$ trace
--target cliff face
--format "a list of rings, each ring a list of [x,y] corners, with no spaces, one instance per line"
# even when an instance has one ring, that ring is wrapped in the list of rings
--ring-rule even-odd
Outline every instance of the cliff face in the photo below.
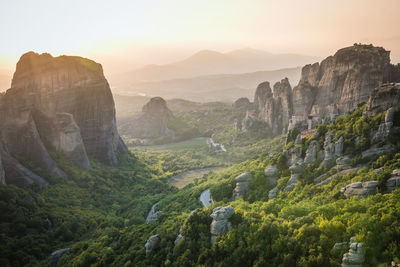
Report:
[[[103,163],[114,166],[118,164],[117,152],[126,153],[126,148],[118,134],[115,121],[115,111],[113,98],[108,83],[104,76],[101,65],[85,58],[65,56],[53,57],[48,54],[38,54],[30,52],[23,55],[17,64],[11,87],[0,100],[0,133],[5,153],[14,160],[21,158],[34,164],[50,175],[67,178],[65,174],[57,165],[48,152],[48,148],[63,153],[82,168],[91,169],[88,157],[92,157]],[[16,175],[8,173],[5,167],[6,182],[11,184]]]
[[[254,102],[255,107],[258,114],[258,118],[267,123],[271,127],[274,134],[281,132],[283,128],[287,125],[288,121],[292,114],[292,89],[287,78],[286,78],[278,82],[273,86],[274,90],[272,91],[268,82],[261,83],[257,88],[255,93]]]
[[[383,82],[389,80],[390,64],[390,52],[380,47],[374,47],[371,45],[354,45],[354,46],[341,49],[336,52],[334,56],[328,57],[319,64],[308,65],[303,68],[300,83],[293,90],[294,114],[316,114],[322,117],[332,117],[337,114],[342,115],[355,109],[358,103],[367,101],[372,91]]]
[[[400,83],[393,83],[387,84],[381,86],[374,89],[367,103],[365,108],[364,113],[369,116],[373,116],[385,111],[392,107],[395,109],[400,109]]]
[[[169,129],[167,125],[169,119],[173,118],[172,112],[168,109],[166,101],[160,97],[155,97],[150,99],[148,103],[143,106],[141,114],[135,117],[132,122],[122,126],[122,130],[126,131],[130,133],[134,136],[140,138],[155,138],[167,135],[173,135],[173,132]]]

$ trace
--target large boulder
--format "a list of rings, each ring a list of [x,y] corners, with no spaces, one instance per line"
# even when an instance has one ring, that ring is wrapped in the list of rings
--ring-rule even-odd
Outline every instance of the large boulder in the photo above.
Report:
[[[297,183],[300,176],[304,171],[305,169],[304,162],[302,161],[297,161],[296,163],[289,167],[290,173],[291,171],[291,176],[283,190],[284,192],[288,192],[292,190]]]
[[[343,193],[346,198],[349,198],[355,196],[359,198],[367,197],[367,196],[376,194],[377,182],[378,181],[368,181],[366,182],[357,182],[349,184],[341,189],[341,193]]]
[[[304,159],[304,163],[307,164],[311,164],[315,162],[317,158],[318,153],[320,148],[318,141],[314,140],[312,141],[311,141],[306,151],[306,154]]]
[[[350,247],[349,252],[343,255],[342,263],[341,267],[362,267],[365,260],[365,249],[363,245],[363,243],[359,243],[355,242],[353,238],[350,243]]]
[[[278,174],[278,170],[276,166],[277,165],[269,165],[265,167],[264,172],[265,175],[268,183],[271,185],[275,185],[277,184]]]
[[[220,207],[214,208],[212,213],[211,216],[213,220],[210,227],[211,237],[211,244],[212,246],[215,242],[217,236],[225,234],[229,231],[230,231],[232,227],[231,222],[227,221],[235,212],[232,206],[226,206],[224,207]]]
[[[269,191],[268,194],[268,198],[271,199],[276,198],[279,191],[279,188],[277,187],[275,187]]]
[[[153,250],[158,248],[160,244],[161,240],[160,236],[157,233],[156,235],[152,235],[147,241],[145,245],[146,253],[146,254],[150,254]]]
[[[238,99],[233,103],[233,107],[238,110],[244,112],[248,110],[252,105],[248,98],[244,97],[242,97]]]
[[[63,255],[69,252],[70,248],[65,248],[53,252],[50,257],[50,261],[49,266],[52,267],[56,267],[59,260]]]
[[[235,178],[236,182],[236,186],[233,191],[233,195],[232,198],[233,200],[237,200],[239,197],[244,196],[248,193],[249,189],[250,182],[252,178],[252,177],[251,173],[247,173],[247,172],[241,174]]]

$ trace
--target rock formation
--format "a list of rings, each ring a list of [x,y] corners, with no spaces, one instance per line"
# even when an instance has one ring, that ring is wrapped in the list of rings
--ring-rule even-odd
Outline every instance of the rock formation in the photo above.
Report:
[[[153,250],[158,248],[160,243],[161,239],[157,233],[156,235],[152,235],[147,241],[145,245],[146,253],[147,254],[151,253]]]
[[[283,128],[288,124],[289,119],[292,115],[292,89],[287,78],[286,78],[278,82],[274,86],[274,91],[271,90],[269,82],[262,83],[257,87],[254,98],[254,103],[256,110],[258,114],[258,119],[267,123],[275,134],[281,133]]]
[[[257,118],[254,113],[255,112],[249,111],[247,111],[245,116],[243,120],[242,121],[241,129],[245,132],[247,132],[253,125],[257,120]]]
[[[63,255],[69,252],[70,248],[64,248],[66,249],[61,249],[53,252],[50,257],[50,261],[49,266],[52,267],[56,267],[59,260]]]
[[[312,141],[311,141],[306,151],[306,156],[305,154],[304,163],[307,164],[311,164],[315,162],[317,158],[318,153],[320,149],[320,147],[318,141],[314,140]]]
[[[0,137],[3,145],[2,151],[2,158],[6,157],[7,164],[3,163],[5,171],[6,183],[13,183],[23,186],[29,184],[36,179],[18,160],[28,161],[39,167],[48,174],[66,179],[67,177],[54,160],[49,153],[49,149],[62,153],[78,165],[86,170],[90,169],[88,156],[98,160],[103,163],[114,166],[118,164],[117,153],[127,153],[126,147],[118,135],[115,120],[115,111],[113,98],[108,83],[104,76],[101,65],[85,58],[67,56],[53,57],[49,54],[39,54],[30,52],[23,55],[18,62],[12,81],[11,87],[0,100]]]
[[[279,191],[279,188],[278,187],[274,187],[274,188],[270,190],[268,194],[268,198],[271,199],[276,198]]]
[[[384,141],[391,133],[393,125],[393,121],[395,109],[392,107],[387,110],[387,111],[385,115],[385,121],[379,125],[378,129],[377,131],[371,130],[371,141],[373,142],[380,141]]]
[[[351,238],[350,243],[350,247],[349,252],[343,255],[342,263],[341,267],[362,267],[365,260],[365,248],[363,247],[363,243],[358,243],[354,241],[354,238]]]
[[[173,135],[174,133],[172,130],[168,129],[168,121],[173,118],[172,112],[168,109],[166,101],[160,97],[155,97],[150,99],[148,103],[143,106],[141,114],[140,114],[133,119],[133,121],[121,126],[121,130],[127,131],[134,136],[140,138],[146,138],[151,139],[163,136]]]
[[[389,84],[385,84],[374,89],[371,94],[365,107],[364,114],[370,116],[374,116],[387,110],[392,107],[395,109],[400,109],[400,83],[391,83]]]
[[[341,115],[349,112],[355,109],[358,103],[367,101],[372,91],[383,82],[389,79],[390,65],[390,52],[380,47],[375,47],[371,45],[355,45],[337,51],[334,56],[328,57],[319,64],[308,65],[303,68],[299,85],[293,89],[294,114],[317,114],[321,117],[326,117],[333,118],[337,115]]]
[[[367,196],[376,194],[377,181],[368,181],[366,182],[357,182],[349,184],[341,189],[340,191],[344,194],[346,198],[351,198],[349,197],[357,196],[358,198],[367,197]]]
[[[244,97],[242,97],[238,99],[233,103],[233,107],[237,110],[244,112],[245,112],[251,108],[252,106],[252,105],[248,98]]]
[[[266,166],[265,170],[264,168],[264,173],[266,177],[267,181],[270,185],[275,185],[277,184],[278,176],[278,170],[276,166],[274,165],[268,165],[270,166]]]
[[[233,191],[233,194],[232,199],[235,200],[239,199],[239,197],[244,196],[248,193],[249,189],[249,185],[252,178],[252,175],[249,173],[242,173],[242,174],[238,176],[235,178],[236,182],[236,186]]]
[[[232,227],[231,222],[227,221],[235,212],[232,206],[226,206],[224,207],[220,207],[214,208],[212,213],[211,216],[213,219],[210,229],[211,235],[211,244],[212,246],[215,242],[217,236],[225,234],[229,231],[230,231]]]
[[[305,170],[304,166],[304,162],[301,160],[299,160],[289,167],[290,173],[291,171],[291,176],[286,185],[286,186],[283,190],[284,192],[288,192],[292,190],[297,183],[300,176],[304,171]]]
[[[162,213],[162,211],[155,211],[155,209],[158,204],[158,202],[154,204],[151,208],[151,209],[148,214],[146,220],[147,223],[150,224],[158,220],[158,218]]]

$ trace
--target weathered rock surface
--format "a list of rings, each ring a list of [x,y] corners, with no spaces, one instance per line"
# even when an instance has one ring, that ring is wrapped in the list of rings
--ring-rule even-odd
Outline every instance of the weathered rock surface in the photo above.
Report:
[[[274,188],[270,190],[268,194],[268,198],[271,199],[276,198],[279,191],[279,188],[278,187],[274,187]]]
[[[145,245],[146,253],[147,254],[151,253],[153,250],[158,248],[160,243],[161,239],[157,233],[156,235],[152,235],[147,241]]]
[[[69,252],[70,248],[64,248],[66,249],[61,249],[53,252],[50,257],[50,261],[49,266],[52,267],[56,267],[59,260],[63,255]]]
[[[275,185],[277,184],[278,174],[278,170],[276,166],[274,165],[268,165],[270,166],[266,166],[265,170],[264,168],[264,173],[266,177],[267,181],[270,185]]]
[[[385,84],[381,86],[375,88],[372,92],[365,107],[364,114],[370,116],[374,116],[385,111],[389,109],[389,108],[400,109],[400,83],[392,83],[388,84]]]
[[[86,169],[90,168],[88,156],[110,165],[118,165],[117,153],[127,153],[127,149],[120,138],[116,129],[114,101],[108,83],[104,76],[101,65],[85,58],[65,56],[53,57],[49,54],[37,54],[32,51],[23,55],[18,62],[10,88],[0,100],[0,137],[3,144],[4,153],[12,155],[13,161],[20,158],[33,163],[51,176],[56,176],[66,179],[66,175],[57,165],[48,152],[48,147],[63,153],[82,168]],[[18,168],[9,165],[7,169],[13,169],[12,174],[5,171],[6,183],[13,183],[17,180],[20,187],[29,184],[32,179],[21,170],[22,162],[18,162]],[[13,177],[18,173],[18,178]]]
[[[248,98],[244,97],[238,99],[233,103],[233,107],[238,110],[244,112],[245,112],[252,107],[252,105]]]
[[[381,147],[378,147],[375,145],[370,148],[366,150],[361,153],[361,157],[364,159],[365,158],[372,158],[376,156],[382,155],[386,153],[388,153],[394,150],[395,148],[393,145],[389,144],[388,144]]]
[[[291,171],[291,176],[287,183],[285,188],[283,190],[284,192],[288,192],[292,190],[297,183],[298,181],[298,179],[303,172],[304,172],[305,168],[303,161],[297,161],[296,163],[289,167],[290,173]]]
[[[335,162],[336,155],[335,154],[335,145],[332,141],[333,137],[331,134],[327,133],[325,137],[324,146],[324,159],[322,163],[321,164],[322,167],[328,167],[332,166]]]
[[[243,173],[241,174],[235,178],[236,182],[236,186],[234,190],[233,189],[233,194],[232,198],[233,200],[237,200],[239,197],[244,196],[248,193],[249,189],[250,182],[252,178],[252,175],[249,173]]]
[[[258,114],[258,118],[263,121],[267,123],[271,128],[274,134],[281,133],[283,128],[288,124],[289,119],[292,115],[292,89],[289,82],[287,78],[286,78],[278,82],[274,86],[274,91],[271,90],[269,82],[265,82],[260,84],[257,88],[255,93],[254,102],[255,107]]]
[[[351,163],[351,158],[348,156],[342,156],[344,157],[340,157],[336,159],[336,168],[339,170],[344,170],[349,168]]]
[[[319,152],[320,148],[318,141],[314,140],[312,141],[311,141],[306,151],[306,154],[304,159],[304,163],[307,164],[311,164],[315,162],[317,158],[317,153]]]
[[[210,189],[205,189],[207,190],[204,190],[201,194],[199,198],[199,200],[205,208],[206,207],[207,207],[211,205],[212,203],[213,205],[213,199],[212,201]]]
[[[307,114],[313,113],[323,117],[333,118],[337,115],[341,115],[349,112],[355,109],[358,103],[363,102],[367,102],[372,91],[384,81],[388,79],[390,68],[390,52],[380,47],[375,47],[368,45],[355,45],[337,51],[334,56],[328,57],[319,64],[308,65],[303,68],[301,78],[298,86],[293,89],[293,93],[294,113]]]
[[[355,172],[361,169],[361,167],[355,167],[357,168],[347,169],[343,170],[326,178],[326,176],[328,175],[324,174],[318,177],[313,181],[315,182],[319,182],[315,185],[318,186],[322,186],[328,184],[336,177],[345,175],[350,173]]]
[[[247,132],[253,125],[257,120],[256,116],[255,116],[254,112],[248,111],[247,111],[245,116],[243,120],[242,119],[241,129],[245,132]]]
[[[362,267],[365,260],[365,249],[363,245],[363,243],[359,243],[355,242],[353,237],[350,242],[350,247],[349,252],[343,255],[342,263],[341,267]]]
[[[376,194],[377,181],[368,181],[366,182],[358,182],[352,183],[342,188],[340,191],[344,194],[346,198],[350,198],[351,197],[356,196],[359,198],[367,197],[367,196]]]
[[[161,97],[155,97],[150,99],[148,103],[143,106],[141,114],[137,115],[133,120],[125,124],[120,126],[121,131],[128,132],[134,136],[138,138],[155,138],[163,136],[173,136],[174,132],[168,128],[168,121],[173,118],[173,114],[167,106],[167,102]]]
[[[232,206],[226,206],[224,207],[220,207],[214,208],[212,213],[211,216],[213,219],[210,229],[211,235],[211,245],[213,245],[217,236],[225,234],[229,231],[230,231],[232,227],[231,222],[227,221],[235,212]]]
[[[156,206],[157,208],[158,202],[154,204],[151,208],[151,209],[148,214],[146,220],[147,223],[150,224],[158,220],[158,218],[162,213],[162,211],[155,211]]]

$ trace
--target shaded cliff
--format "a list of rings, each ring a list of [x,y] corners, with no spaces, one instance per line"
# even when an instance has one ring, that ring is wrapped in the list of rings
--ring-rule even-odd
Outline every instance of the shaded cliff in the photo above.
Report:
[[[163,136],[169,135],[173,135],[173,131],[168,128],[168,121],[173,118],[173,114],[169,109],[166,102],[163,98],[159,97],[154,97],[149,100],[142,108],[142,112],[133,118],[133,120],[121,126],[120,131],[127,132],[137,138],[151,139]]]
[[[33,164],[49,175],[67,178],[65,174],[57,165],[48,151],[56,151],[64,154],[79,166],[87,170],[90,169],[89,156],[103,163],[114,166],[118,164],[117,153],[127,153],[126,148],[118,134],[115,121],[115,111],[113,98],[108,83],[103,74],[102,65],[85,58],[68,56],[53,57],[49,54],[38,54],[30,51],[22,56],[17,64],[10,89],[6,93],[0,100],[0,127],[1,141],[3,145],[2,154],[6,154],[13,159],[3,164],[13,165],[13,161],[19,159]],[[16,176],[15,172],[8,172],[10,165],[5,168],[6,183],[15,183]],[[18,179],[24,179],[22,173]],[[24,185],[23,181],[17,184]],[[30,183],[26,178],[26,184]]]

